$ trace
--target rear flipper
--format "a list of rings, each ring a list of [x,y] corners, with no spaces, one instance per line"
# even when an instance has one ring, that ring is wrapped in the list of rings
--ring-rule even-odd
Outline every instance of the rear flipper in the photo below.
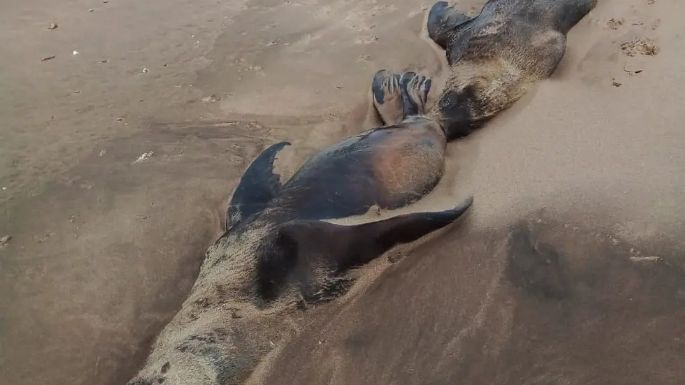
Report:
[[[262,210],[274,197],[280,191],[281,185],[279,176],[273,172],[273,164],[277,154],[281,150],[291,143],[285,142],[281,142],[273,145],[262,152],[250,165],[243,175],[232,197],[227,211],[226,222],[226,229],[228,229],[242,219]]]
[[[404,119],[414,116],[420,116],[425,114],[425,107],[432,82],[430,78],[413,72],[405,72],[400,77],[400,86],[402,94],[402,98],[404,115]]]
[[[439,212],[428,212],[407,214],[380,221],[351,226],[339,225],[321,221],[294,221],[286,224],[280,229],[276,247],[288,250],[283,255],[289,255],[290,263],[286,263],[282,260],[274,259],[260,261],[260,283],[285,282],[285,276],[277,277],[265,277],[262,272],[270,274],[276,273],[289,275],[300,288],[303,296],[306,300],[313,301],[332,298],[340,294],[340,282],[348,282],[342,275],[350,269],[364,264],[378,257],[391,248],[397,245],[411,242],[452,223],[468,210],[474,200],[470,198],[458,206],[452,209]],[[269,265],[274,262],[280,266],[289,265],[291,269],[277,269]]]
[[[384,124],[389,125],[395,125],[402,121],[404,115],[403,110],[402,93],[400,89],[400,76],[393,73],[387,70],[379,70],[374,76],[372,83],[372,89],[373,103],[376,110],[382,119]]]
[[[376,73],[372,82],[372,90],[374,106],[386,125],[395,125],[412,116],[419,116],[425,114],[425,107],[432,82],[430,78],[411,72],[405,72],[401,74],[395,74],[386,70],[381,70]]]
[[[444,49],[446,49],[449,39],[449,34],[459,25],[467,21],[471,20],[471,18],[460,12],[443,0],[433,4],[428,16],[427,26],[429,37],[437,44]]]

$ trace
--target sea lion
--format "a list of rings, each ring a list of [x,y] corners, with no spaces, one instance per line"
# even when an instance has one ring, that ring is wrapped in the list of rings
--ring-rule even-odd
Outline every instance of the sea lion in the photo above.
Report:
[[[159,335],[143,368],[128,385],[229,385],[243,382],[260,360],[289,329],[289,316],[299,303],[309,303],[329,300],[338,296],[349,286],[351,279],[346,273],[352,268],[366,263],[398,244],[410,242],[452,223],[473,204],[470,198],[451,210],[407,214],[379,221],[350,226],[333,224],[322,220],[365,213],[374,205],[385,208],[394,208],[406,205],[426,194],[441,178],[446,137],[437,123],[423,117],[430,80],[409,72],[398,77],[381,72],[374,78],[375,106],[392,125],[370,130],[334,145],[313,156],[283,185],[273,170],[274,159],[287,142],[277,143],[268,148],[251,163],[235,190],[227,212],[226,231],[207,251],[196,282],[181,309]]]
[[[567,32],[595,7],[597,0],[488,0],[478,16],[469,17],[444,1],[437,2],[431,9],[428,16],[427,27],[430,38],[445,50],[450,67],[450,75],[437,103],[428,115],[440,124],[449,139],[465,136],[519,99],[535,81],[549,77],[557,67],[565,52]]]
[[[431,111],[425,111],[431,80],[411,72],[396,74],[382,70],[375,75],[372,85],[373,104],[386,126],[370,130],[329,147],[307,161],[291,179],[283,185],[272,169],[275,156],[288,142],[278,143],[265,150],[247,169],[233,195],[227,214],[226,232],[208,249],[195,285],[179,312],[159,335],[144,367],[128,385],[227,385],[241,383],[288,329],[288,315],[297,303],[327,300],[340,295],[349,283],[346,272],[375,258],[396,244],[410,242],[453,222],[471,206],[471,198],[451,210],[403,215],[381,221],[353,226],[335,225],[322,220],[362,214],[375,205],[385,208],[401,207],[419,199],[433,188],[442,177],[444,150],[447,141],[467,134],[521,97],[529,84],[552,74],[565,52],[565,33],[594,7],[596,0],[489,0],[478,17],[469,18],[443,2],[437,3],[429,12],[428,31],[432,39],[446,50],[452,73],[439,100]]]

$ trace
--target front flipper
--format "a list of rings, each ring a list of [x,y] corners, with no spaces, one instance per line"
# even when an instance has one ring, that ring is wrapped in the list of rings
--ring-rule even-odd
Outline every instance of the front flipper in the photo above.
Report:
[[[449,33],[459,25],[472,19],[457,10],[444,1],[440,1],[435,3],[429,12],[427,26],[429,37],[437,44],[444,49],[446,49],[449,37]]]
[[[269,287],[273,283],[283,284],[287,276],[291,276],[295,283],[300,286],[303,297],[309,301],[315,301],[332,298],[340,294],[340,283],[350,282],[341,275],[351,268],[360,266],[376,258],[394,246],[414,241],[455,221],[471,206],[474,199],[470,198],[458,206],[450,210],[407,214],[380,221],[350,226],[339,225],[321,221],[295,221],[287,223],[280,229],[276,247],[286,252],[278,253],[288,261],[278,258],[261,260],[258,267],[260,286],[264,293],[275,294],[274,287]],[[271,264],[278,264],[278,269]]]
[[[291,143],[285,142],[280,142],[269,147],[260,154],[250,165],[243,175],[233,195],[227,211],[226,224],[227,229],[242,219],[247,217],[263,209],[266,205],[277,194],[281,187],[279,176],[273,172],[273,163],[278,152]]]
[[[559,31],[565,34],[596,6],[598,0],[559,0],[545,6],[550,9],[549,15],[550,13],[552,15],[554,24],[556,25]]]

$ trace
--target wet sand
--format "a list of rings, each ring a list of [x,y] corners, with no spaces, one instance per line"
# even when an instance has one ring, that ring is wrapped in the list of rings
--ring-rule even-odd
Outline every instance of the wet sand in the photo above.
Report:
[[[431,2],[387,1],[351,2],[195,1],[73,1],[65,3],[9,0],[3,4],[0,31],[5,39],[0,60],[0,113],[5,119],[0,146],[0,234],[13,237],[0,250],[0,372],[8,384],[121,384],[131,377],[143,360],[151,340],[177,310],[194,279],[205,248],[219,232],[227,198],[245,166],[267,144],[286,139],[295,145],[278,160],[285,177],[313,151],[375,124],[367,104],[370,76],[379,68],[420,70],[441,79],[446,69],[440,53],[423,38],[423,18]],[[685,377],[679,364],[684,351],[682,270],[685,173],[683,116],[685,73],[682,16],[685,6],[676,0],[600,0],[598,7],[570,33],[566,56],[556,74],[476,134],[449,146],[447,176],[433,194],[407,210],[443,208],[469,193],[477,197],[472,213],[457,226],[392,264],[385,258],[362,270],[360,284],[343,300],[310,310],[300,335],[271,357],[252,381],[259,383],[530,383],[675,384]],[[641,49],[640,40],[656,45],[658,52]],[[466,9],[477,9],[482,1],[464,1]]]

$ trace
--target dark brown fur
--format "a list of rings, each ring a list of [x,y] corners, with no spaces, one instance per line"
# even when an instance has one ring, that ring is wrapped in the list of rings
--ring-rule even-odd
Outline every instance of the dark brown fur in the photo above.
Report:
[[[466,135],[503,110],[510,106],[524,94],[533,82],[549,77],[553,73],[565,53],[567,32],[595,6],[597,0],[488,0],[478,17],[470,18],[445,2],[436,3],[430,11],[428,23],[429,34],[436,43],[444,48],[451,68],[451,74],[437,104],[429,115],[440,123],[450,140]]]
[[[335,225],[321,220],[365,213],[371,206],[400,207],[420,198],[435,185],[441,176],[445,137],[436,123],[420,117],[394,126],[371,130],[330,147],[312,158],[285,184],[281,185],[271,168],[277,152],[286,144],[280,143],[267,149],[248,168],[234,194],[228,213],[227,231],[208,251],[193,289],[179,312],[160,334],[144,367],[130,385],[172,384],[177,385],[221,385],[242,383],[265,354],[292,328],[290,319],[298,303],[325,301],[343,294],[351,281],[346,272],[379,256],[395,245],[413,241],[456,220],[471,204],[470,200],[451,210],[403,215],[381,221],[352,226]]]
[[[374,103],[389,126],[371,130],[330,147],[312,158],[283,186],[271,169],[276,155],[287,143],[275,144],[257,158],[247,170],[234,194],[227,216],[227,231],[208,251],[195,285],[179,312],[160,334],[144,367],[129,385],[225,385],[242,383],[264,355],[291,329],[289,319],[297,303],[327,300],[340,295],[350,283],[346,271],[374,259],[396,244],[409,242],[453,222],[471,205],[470,200],[451,210],[431,213],[416,213],[356,226],[339,226],[321,220],[362,214],[374,206],[393,208],[404,206],[424,196],[441,179],[445,141],[465,134],[518,99],[532,81],[549,76],[563,56],[566,32],[595,5],[593,0],[489,0],[478,17],[469,19],[441,3],[434,7],[429,18],[429,31],[436,42],[446,48],[453,73],[430,119],[425,117],[424,105],[430,82],[406,72],[399,88],[374,80]],[[520,282],[523,288],[561,296],[563,290],[543,282]],[[538,274],[524,265],[511,274]],[[387,121],[390,116],[403,117],[403,122]],[[388,79],[396,75],[385,73],[378,79]]]

